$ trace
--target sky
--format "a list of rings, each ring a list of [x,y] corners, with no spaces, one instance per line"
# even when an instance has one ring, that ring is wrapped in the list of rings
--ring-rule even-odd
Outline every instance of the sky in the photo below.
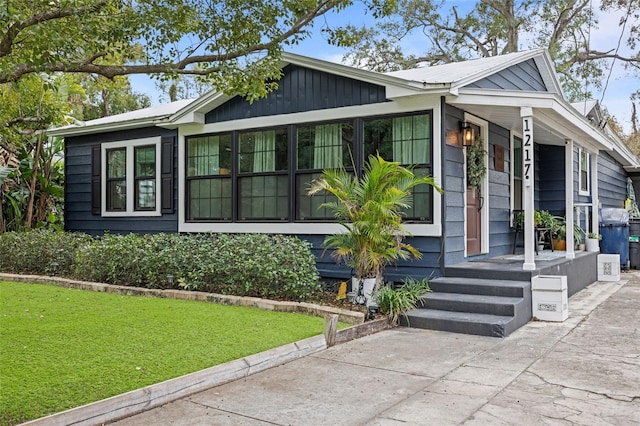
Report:
[[[366,12],[361,4],[357,4],[337,13],[331,13],[317,19],[314,23],[311,36],[298,44],[287,49],[290,52],[338,63],[342,62],[346,50],[330,45],[323,37],[320,31],[327,21],[333,27],[342,24],[350,23],[359,26],[363,24],[370,24],[373,20],[371,14]],[[640,88],[640,82],[637,77],[631,76],[620,61],[609,61],[611,73],[606,88],[601,89],[591,88],[595,98],[614,116],[626,134],[631,133],[631,102],[629,98],[632,93]],[[599,0],[593,0],[593,8],[598,11],[599,24],[597,29],[592,27],[590,37],[592,49],[607,51],[616,47],[622,30],[619,25],[620,15],[612,14],[605,15],[599,12]],[[149,96],[153,105],[167,101],[167,97],[160,93],[155,84],[149,77],[142,75],[130,76],[134,91],[145,93]],[[413,51],[420,52],[418,46],[420,42],[419,36],[414,36],[407,39],[403,47],[407,51]],[[461,12],[469,9],[476,4],[476,0],[450,0],[446,2],[456,4]],[[625,44],[626,37],[623,37],[620,47],[620,54],[629,54],[630,49]],[[521,43],[526,43],[526,37],[521,37]]]

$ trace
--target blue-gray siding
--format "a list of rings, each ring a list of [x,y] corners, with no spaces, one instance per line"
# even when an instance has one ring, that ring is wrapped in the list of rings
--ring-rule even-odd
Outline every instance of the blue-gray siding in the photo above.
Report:
[[[536,145],[536,151],[535,192],[535,203],[536,209],[549,210],[553,215],[564,216],[566,208],[565,185],[565,150],[564,146],[545,145]]]
[[[507,90],[538,91],[546,91],[547,89],[533,58],[528,61],[514,65],[506,69],[491,75],[469,85],[467,87],[490,89]]]
[[[369,83],[293,65],[289,65],[283,69],[283,76],[278,83],[278,89],[268,94],[266,98],[250,103],[240,96],[234,97],[223,105],[205,114],[205,122],[210,123],[255,117],[276,115],[341,107],[386,102],[385,87]]]
[[[490,143],[488,155],[489,165],[488,173],[489,183],[489,238],[490,256],[502,255],[511,253],[513,249],[512,245],[513,241],[511,227],[510,210],[511,206],[510,175],[511,166],[510,155],[510,134],[508,130],[489,122],[489,139]],[[503,147],[504,153],[504,166],[502,172],[496,170],[495,146]]]
[[[626,182],[627,174],[621,165],[607,153],[600,151],[598,158],[598,196],[602,207],[610,207],[623,208],[626,199],[627,187]]]
[[[465,245],[465,226],[464,217],[465,201],[464,197],[466,185],[464,181],[464,155],[461,147],[451,145],[443,143],[443,160],[442,184],[444,189],[443,204],[444,264],[449,265],[465,261],[464,253]],[[444,119],[444,127],[446,134],[459,132],[459,122],[464,119],[464,111],[446,104],[443,115]]]
[[[66,138],[65,143],[65,230],[70,231],[85,232],[94,235],[101,235],[107,230],[112,233],[127,233],[131,232],[140,233],[177,232],[177,213],[165,214],[159,217],[114,217],[104,218],[100,215],[92,214],[91,204],[92,192],[91,184],[92,180],[91,168],[92,164],[92,147],[97,146],[104,142],[121,141],[131,139],[160,136],[176,137],[176,131],[157,128],[140,129]],[[174,197],[174,206],[177,206],[177,173],[174,173],[173,193]],[[174,142],[174,170],[177,170],[177,147]]]

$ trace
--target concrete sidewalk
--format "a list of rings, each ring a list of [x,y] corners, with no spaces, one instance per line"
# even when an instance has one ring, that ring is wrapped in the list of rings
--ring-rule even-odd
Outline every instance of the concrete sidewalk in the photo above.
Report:
[[[597,282],[572,297],[569,303],[570,318],[563,323],[531,322],[505,339],[501,339],[404,328],[389,330],[349,342],[233,382],[191,396],[115,423],[120,426],[160,424],[165,425],[347,425],[544,424],[640,424],[640,273],[628,273],[617,283]]]

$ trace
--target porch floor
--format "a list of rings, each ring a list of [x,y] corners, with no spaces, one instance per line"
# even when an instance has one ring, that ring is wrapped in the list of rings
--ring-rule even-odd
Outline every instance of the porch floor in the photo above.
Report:
[[[535,265],[535,270],[522,270],[524,254],[511,254],[486,258],[470,259],[464,262],[450,265],[445,268],[444,276],[472,277],[494,279],[504,279],[530,282],[531,277],[539,275],[567,275],[569,283],[569,293],[572,294],[597,280],[597,252],[575,251],[575,259],[567,259],[565,251],[542,250],[534,257]]]

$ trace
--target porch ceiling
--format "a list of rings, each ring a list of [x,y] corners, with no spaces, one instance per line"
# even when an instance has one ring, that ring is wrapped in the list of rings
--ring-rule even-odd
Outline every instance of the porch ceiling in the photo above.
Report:
[[[517,134],[522,134],[522,119],[520,115],[520,107],[453,103],[457,107],[490,122],[494,123],[508,130]],[[559,129],[545,123],[544,119],[547,118],[543,111],[534,108],[534,128],[533,130],[535,142],[542,144],[564,146],[566,138],[573,138],[577,135],[564,134],[559,130],[570,124],[559,117],[560,122],[565,121]]]

